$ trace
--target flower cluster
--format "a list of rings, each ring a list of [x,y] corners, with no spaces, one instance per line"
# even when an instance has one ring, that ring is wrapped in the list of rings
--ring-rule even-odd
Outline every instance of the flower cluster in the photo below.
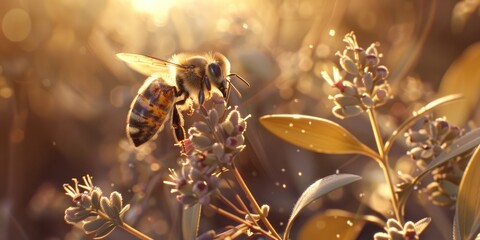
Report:
[[[129,208],[130,205],[123,206],[121,193],[116,192],[112,192],[109,198],[102,196],[102,192],[100,188],[94,186],[91,177],[87,175],[83,177],[84,184],[78,184],[77,179],[73,179],[73,186],[66,184],[63,186],[67,195],[71,197],[73,202],[76,205],[66,209],[65,214],[65,221],[70,224],[75,224],[83,221],[83,229],[87,235],[91,235],[95,238],[103,238],[113,231],[115,227],[123,225],[122,217]],[[83,193],[80,189],[84,189]]]
[[[365,50],[358,45],[355,35],[351,32],[345,36],[344,41],[348,44],[343,53],[337,52],[342,70],[346,72],[349,77],[343,76],[338,68],[333,67],[333,78],[326,72],[322,72],[322,77],[333,87],[339,90],[339,93],[329,98],[334,101],[335,106],[332,110],[334,115],[342,119],[358,115],[371,108],[375,108],[386,103],[391,96],[390,88],[386,80],[390,71],[384,65],[380,65],[380,59],[383,55],[377,52],[377,48],[378,44],[373,43]]]
[[[230,169],[234,158],[238,154],[244,149],[244,134],[246,127],[246,118],[242,118],[240,112],[235,108],[231,109],[224,121],[220,121],[220,116],[219,111],[223,113],[225,109],[219,110],[212,108],[204,115],[204,121],[195,122],[188,131],[189,137],[183,143],[185,157],[186,161],[179,173],[172,170],[170,176],[172,180],[164,183],[175,186],[171,191],[177,194],[177,200],[186,205],[191,205],[198,202],[204,204],[208,204],[210,200],[210,196],[218,189],[219,175],[222,171]]]
[[[388,219],[387,223],[385,228],[386,232],[380,232],[375,234],[374,237],[375,240],[418,240],[420,235],[428,225],[432,218],[425,218],[414,223],[410,221],[406,222],[403,227],[397,220],[393,219]]]
[[[405,134],[407,145],[411,147],[407,153],[411,159],[415,160],[418,167],[423,170],[426,166],[456,139],[464,134],[462,130],[456,126],[450,124],[443,118],[432,119],[432,117],[426,117],[422,128],[416,131],[411,129]],[[455,203],[459,185],[468,161],[468,153],[450,160],[438,167],[432,170],[433,180],[426,188],[430,199],[434,204],[441,206],[449,206]]]

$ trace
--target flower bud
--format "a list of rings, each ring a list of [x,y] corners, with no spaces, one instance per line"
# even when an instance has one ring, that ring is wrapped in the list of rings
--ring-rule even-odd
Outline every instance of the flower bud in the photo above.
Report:
[[[378,65],[380,61],[378,57],[375,55],[367,55],[366,57],[366,61],[365,61],[366,66],[370,67],[374,67]]]
[[[355,63],[347,56],[341,56],[340,59],[340,64],[343,69],[350,74],[354,75],[355,76],[359,74],[358,68],[357,67]]]
[[[377,105],[381,105],[385,103],[388,99],[388,94],[386,90],[384,89],[379,89],[374,93],[374,97],[373,99],[376,104]]]
[[[356,48],[355,49],[356,54],[357,52],[358,58],[358,62],[363,64],[364,64],[366,57],[367,53],[366,52],[363,48],[358,47]]]
[[[226,121],[221,123],[221,126],[224,132],[229,136],[233,134],[234,130],[234,126],[231,121]]]
[[[371,93],[373,89],[373,77],[371,73],[369,72],[364,72],[364,76],[363,76],[362,80],[367,92]]]
[[[355,106],[346,106],[343,108],[343,112],[346,117],[352,117],[360,114],[364,112],[364,110],[360,107],[357,105]]]
[[[342,93],[346,96],[354,96],[358,95],[358,91],[357,88],[350,85],[345,85],[343,90]]]
[[[387,78],[389,74],[388,68],[383,65],[379,66],[378,66],[376,70],[376,77],[378,77],[378,78],[383,80]]]
[[[212,147],[212,152],[218,157],[216,158],[221,158],[224,154],[224,149],[222,144],[218,143],[214,143]]]
[[[214,126],[219,122],[219,118],[218,113],[215,109],[212,109],[208,111],[208,116],[207,118],[209,121],[210,126]]]
[[[378,54],[378,52],[376,48],[376,44],[374,43],[373,43],[366,49],[366,53],[369,55],[373,55],[377,56]]]
[[[203,133],[210,133],[211,131],[210,127],[204,122],[198,121],[192,124],[192,125],[198,132]],[[190,134],[193,134],[191,133],[190,132],[189,130],[189,133]],[[190,129],[192,129],[191,127]]]
[[[226,121],[230,121],[233,125],[234,126],[238,125],[240,117],[240,113],[236,110],[232,110],[234,111],[231,111],[228,115],[226,119]]]
[[[212,143],[212,140],[209,138],[203,135],[191,135],[190,137],[191,141],[197,150],[201,150],[202,151],[207,149],[211,147]]]
[[[412,150],[407,151],[407,155],[410,156],[411,159],[416,160],[421,158],[421,153],[422,155],[423,149],[420,147],[415,147],[411,149]]]
[[[423,131],[413,131],[410,129],[405,135],[407,138],[407,143],[409,144],[418,143],[422,143],[428,140],[430,136]]]
[[[372,108],[374,106],[374,102],[370,96],[367,95],[369,94],[363,94],[361,98],[361,100],[363,104],[366,108]]]
[[[208,184],[204,181],[198,181],[194,183],[192,189],[193,193],[198,194],[196,195],[201,196],[208,192]]]
[[[343,107],[346,106],[356,105],[360,104],[360,102],[358,98],[349,96],[345,96],[341,94],[338,94],[334,96],[334,102],[338,105]]]

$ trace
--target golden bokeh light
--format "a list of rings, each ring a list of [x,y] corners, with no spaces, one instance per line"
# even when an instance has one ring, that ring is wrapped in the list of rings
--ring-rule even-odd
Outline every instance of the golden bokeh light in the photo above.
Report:
[[[13,8],[4,15],[2,19],[2,31],[7,39],[13,42],[19,42],[25,40],[29,35],[31,31],[32,24],[31,19],[29,13],[25,10],[21,8]]]

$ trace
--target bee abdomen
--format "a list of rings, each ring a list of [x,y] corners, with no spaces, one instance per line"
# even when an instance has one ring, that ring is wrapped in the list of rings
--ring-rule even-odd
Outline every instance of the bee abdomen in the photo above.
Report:
[[[162,78],[157,80],[152,82],[142,91],[140,91],[132,103],[127,120],[127,134],[135,146],[139,146],[151,139],[154,136],[164,123],[172,107],[175,96],[175,88],[162,82]]]

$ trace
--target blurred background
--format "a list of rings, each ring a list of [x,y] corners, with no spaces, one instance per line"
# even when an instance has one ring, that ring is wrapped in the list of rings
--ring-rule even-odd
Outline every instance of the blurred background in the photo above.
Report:
[[[251,88],[235,82],[244,97],[233,97],[231,104],[240,106],[241,113],[252,116],[248,121],[247,148],[237,160],[241,171],[259,202],[271,205],[270,218],[277,229],[284,228],[293,205],[303,190],[317,179],[339,172],[363,175],[365,180],[337,191],[311,205],[294,226],[292,237],[297,238],[324,230],[323,214],[327,209],[334,208],[379,216],[391,214],[389,196],[381,171],[373,161],[353,155],[337,156],[313,153],[286,143],[266,131],[257,121],[260,116],[275,113],[301,113],[330,119],[339,123],[369,145],[375,147],[368,119],[362,116],[342,121],[332,116],[331,109],[333,105],[327,98],[332,91],[319,74],[338,63],[335,53],[344,49],[343,36],[352,30],[356,33],[359,44],[365,48],[374,42],[381,42],[379,49],[384,55],[382,63],[390,69],[389,81],[397,96],[381,110],[382,131],[389,133],[415,109],[438,96],[466,90],[452,88],[459,85],[471,87],[466,102],[457,104],[453,117],[460,126],[477,123],[480,117],[478,106],[480,47],[478,1],[395,1],[239,0],[235,1],[179,0],[109,0],[87,1],[63,0],[3,0],[0,6],[0,239],[88,239],[79,227],[66,224],[63,219],[64,210],[71,205],[71,199],[64,195],[62,184],[89,173],[104,192],[119,191],[132,207],[125,220],[155,239],[180,239],[179,205],[162,181],[168,178],[168,167],[177,167],[178,150],[169,131],[161,132],[156,140],[139,149],[134,149],[125,136],[126,117],[130,104],[146,77],[132,71],[114,56],[119,52],[131,52],[167,59],[173,54],[183,52],[203,53],[217,50],[228,57],[233,70],[251,83]],[[415,221],[430,215],[434,220],[424,234],[430,238],[450,238],[453,209],[432,206],[426,195],[418,194],[407,205],[407,219]],[[414,163],[402,156],[406,152],[400,140],[391,153],[395,168],[406,172],[414,172]],[[228,220],[206,211],[199,232],[225,227]],[[371,239],[378,226],[357,229],[362,239]],[[135,239],[117,228],[107,239]],[[451,107],[443,112],[450,115]]]

